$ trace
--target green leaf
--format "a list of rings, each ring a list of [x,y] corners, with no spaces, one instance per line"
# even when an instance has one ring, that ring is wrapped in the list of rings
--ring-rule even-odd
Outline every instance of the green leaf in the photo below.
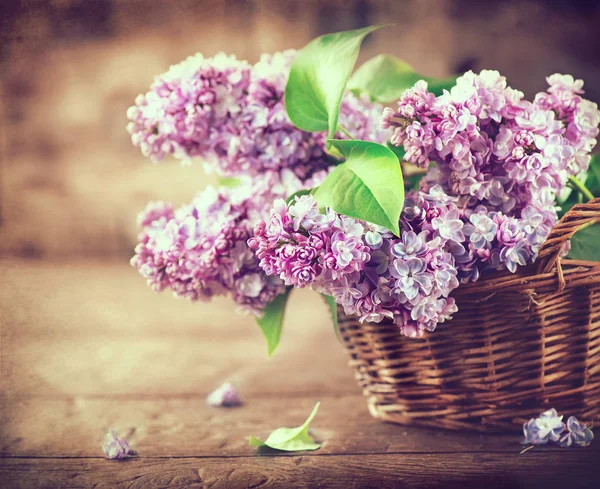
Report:
[[[456,77],[451,77],[444,79],[425,77],[417,73],[405,62],[393,56],[380,54],[367,61],[358,68],[348,83],[348,89],[356,94],[367,93],[372,100],[387,103],[398,100],[404,91],[411,87],[418,81],[422,79],[428,82],[429,91],[437,95],[441,95],[444,89],[449,90],[455,83]]]
[[[585,179],[584,186],[596,197],[600,197],[600,154],[596,154],[591,157],[589,168],[585,175]],[[560,209],[559,216],[561,217],[574,205],[583,201],[581,194],[578,190],[572,190],[567,197],[559,200]]]
[[[595,197],[600,197],[600,154],[595,154],[597,155],[592,155],[588,172],[588,176],[585,183],[586,187],[593,193]]]
[[[432,77],[420,77],[428,82],[428,91],[432,93],[437,96],[442,95],[444,90],[450,90],[456,83],[457,75],[440,79]]]
[[[279,295],[270,303],[264,308],[262,317],[256,319],[257,322],[267,342],[268,351],[268,355],[271,356],[279,344],[286,304],[291,290],[289,287],[284,293]]]
[[[272,432],[264,442],[255,437],[250,436],[249,441],[249,446],[260,447],[267,447],[278,450],[287,451],[293,451],[314,450],[318,449],[322,445],[315,443],[308,433],[308,427],[315,416],[321,403],[317,402],[311,413],[305,422],[300,426],[296,428],[279,428]]]
[[[365,36],[383,26],[379,25],[359,29],[320,36],[308,43],[298,54],[292,65],[285,91],[285,103],[287,114],[294,125],[304,131],[313,132],[328,131],[331,138],[337,131],[337,124],[341,100],[349,77],[354,67],[361,44]]]
[[[425,175],[426,174],[420,173],[412,175],[405,177],[405,181],[409,188],[413,190],[418,190],[420,186],[420,182]]]
[[[330,310],[332,318],[335,333],[339,340],[338,319],[338,315],[337,304],[334,298],[328,295],[320,294],[327,304]]]
[[[290,203],[294,202],[295,197],[300,197],[302,196],[311,194],[311,193],[313,189],[305,189],[292,193],[286,200],[286,204],[290,205]]]
[[[399,236],[399,219],[404,201],[404,189],[402,173],[398,158],[390,149],[376,143],[352,140],[327,140],[346,157],[346,162],[334,168],[314,193],[315,198],[321,207],[329,207],[339,213],[386,227]]]
[[[404,161],[404,159],[406,152],[403,146],[397,146],[393,145],[388,141],[386,144],[387,148],[391,150],[397,157],[399,161]]]
[[[219,186],[222,186],[230,188],[234,188],[240,185],[242,181],[238,178],[228,178],[222,177],[224,178],[219,178]]]
[[[571,237],[571,249],[568,254],[568,258],[579,260],[596,261],[600,261],[600,224],[594,224],[579,230]]]

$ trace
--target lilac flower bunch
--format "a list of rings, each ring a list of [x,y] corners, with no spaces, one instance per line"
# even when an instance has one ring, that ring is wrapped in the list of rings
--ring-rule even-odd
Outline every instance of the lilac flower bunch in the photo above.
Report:
[[[533,261],[556,219],[554,204],[555,195],[565,186],[568,177],[587,169],[590,151],[596,143],[600,113],[596,105],[579,97],[583,82],[566,75],[554,75],[548,78],[550,86],[547,93],[538,94],[533,102],[525,101],[522,93],[507,86],[505,78],[495,71],[484,70],[479,75],[469,72],[458,78],[454,87],[437,98],[429,92],[426,81],[420,81],[403,94],[396,109],[385,108],[381,120],[383,128],[393,128],[392,144],[405,147],[407,161],[426,167],[430,161],[435,163],[421,183],[423,192],[439,184],[445,193],[457,197],[457,205],[463,212],[466,242],[456,257],[462,279],[477,279],[481,270],[507,268],[512,271]]]
[[[449,293],[458,286],[457,271],[451,249],[464,239],[462,222],[458,208],[448,199],[440,201],[434,193],[420,193],[408,200],[402,218],[402,232],[399,239],[385,228],[340,215],[329,209],[321,214],[314,198],[309,195],[297,197],[288,205],[282,200],[276,201],[268,219],[259,222],[249,243],[259,259],[261,268],[270,276],[278,276],[287,285],[298,287],[310,287],[324,294],[332,296],[344,307],[345,313],[358,316],[361,321],[379,322],[387,317],[393,319],[403,334],[412,337],[421,337],[425,330],[433,331],[437,324],[450,318],[456,307],[453,299],[448,297]]]
[[[524,439],[522,443],[536,445],[546,444],[550,442],[556,443],[563,447],[579,446],[584,447],[589,445],[594,437],[592,430],[574,416],[570,416],[566,424],[562,421],[563,417],[558,415],[557,410],[553,408],[542,413],[539,417],[530,419],[523,427]]]
[[[455,208],[454,216],[462,222],[460,238],[456,237],[451,242],[450,249],[454,257],[458,272],[459,279],[464,282],[477,281],[482,270],[507,268],[514,273],[517,267],[525,265],[533,260],[533,244],[543,240],[544,236],[549,230],[544,225],[543,218],[532,205],[524,211],[524,216],[521,220],[498,211],[491,211],[481,204],[474,209],[463,209],[456,206],[457,198],[445,194],[439,185],[435,185],[429,189],[429,195],[435,198],[452,202]],[[409,207],[403,214],[409,213],[421,221],[426,218],[426,209],[429,204],[424,196],[428,194],[421,192],[409,194],[405,205]]]
[[[258,63],[252,65],[221,53],[209,59],[197,54],[170,68],[165,74],[158,76],[147,94],[139,96],[128,112],[129,129],[134,145],[139,147],[144,155],[157,162],[170,154],[179,159],[202,158],[207,168],[227,177],[250,176],[289,169],[303,182],[326,170],[335,162],[325,153],[325,134],[301,131],[292,124],[286,113],[283,99],[287,78],[297,51],[289,50],[284,52],[263,55]],[[357,138],[383,142],[388,138],[388,132],[382,129],[377,122],[382,106],[372,102],[365,96],[359,98],[347,92],[343,99],[340,110],[340,123]]]
[[[250,83],[251,67],[248,63],[222,53],[208,59],[199,53],[172,67],[165,73],[156,77],[148,93],[137,97],[134,105],[128,111],[127,115],[130,122],[127,128],[134,144],[139,147],[143,154],[155,161],[161,160],[170,153],[180,160],[205,155],[209,148],[217,155],[227,155],[230,139],[236,134],[235,117],[242,112],[245,104],[245,94]]]
[[[590,152],[594,148],[599,131],[600,115],[597,105],[581,97],[583,84],[583,80],[576,80],[570,75],[554,74],[546,79],[550,86],[547,91],[536,95],[534,103],[537,107],[547,110],[552,110],[563,124],[565,129],[563,136],[569,143],[573,153],[568,162],[568,172],[575,175],[588,169],[590,158]]]
[[[258,261],[246,244],[251,235],[253,226],[267,211],[273,199],[270,186],[272,182],[258,180],[252,185],[246,184],[234,189],[209,187],[197,195],[190,204],[175,209],[169,204],[151,202],[138,218],[142,230],[131,264],[136,267],[152,289],[159,291],[170,288],[175,295],[185,297],[191,300],[207,300],[216,295],[228,294],[244,310],[260,315],[265,305],[284,290],[284,285],[278,278],[265,275],[258,265]]]

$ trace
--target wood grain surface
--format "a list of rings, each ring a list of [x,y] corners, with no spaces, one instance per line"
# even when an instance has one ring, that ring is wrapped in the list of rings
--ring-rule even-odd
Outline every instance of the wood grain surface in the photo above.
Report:
[[[593,481],[584,477],[591,475],[590,466],[599,460],[591,454],[567,453],[561,457],[562,471],[554,459],[541,451],[527,456],[488,454],[455,454],[451,457],[421,454],[390,455],[302,456],[283,457],[261,456],[233,458],[143,459],[127,461],[116,466],[103,460],[87,459],[5,459],[0,462],[0,476],[12,483],[11,487],[72,489],[79,488],[190,488],[204,489],[273,488],[326,488],[343,489],[374,488],[381,489],[426,487],[439,489],[462,488],[510,489],[523,487],[589,489],[594,487]],[[599,468],[594,468],[595,477],[599,476]]]
[[[290,302],[281,349],[268,360],[263,338],[251,318],[236,315],[227,301],[217,300],[208,304],[193,304],[149,291],[133,269],[122,262],[91,261],[55,262],[0,260],[0,488],[243,488],[247,487],[314,488],[476,487],[503,488],[596,487],[600,479],[600,442],[582,450],[540,446],[522,454],[520,426],[502,436],[418,429],[383,423],[373,419],[346,363],[346,355],[333,334],[323,302],[309,291],[296,291]],[[246,442],[249,435],[265,437],[276,427],[300,425],[316,401],[322,404],[310,432],[323,445],[319,451],[298,453],[258,452]],[[110,426],[127,436],[140,457],[122,462],[104,460],[100,447],[103,435]],[[208,393],[226,379],[236,383],[245,405],[231,409],[209,408],[203,400]]]

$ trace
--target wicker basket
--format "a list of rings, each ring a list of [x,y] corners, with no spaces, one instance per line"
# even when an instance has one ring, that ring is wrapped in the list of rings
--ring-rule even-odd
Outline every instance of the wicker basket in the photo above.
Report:
[[[351,357],[350,365],[356,369],[356,376],[364,391],[371,414],[377,418],[401,424],[451,429],[468,429],[486,432],[508,430],[552,406],[566,415],[575,415],[588,422],[600,421],[600,263],[560,259],[561,246],[582,226],[600,221],[600,199],[574,206],[555,226],[544,245],[534,266],[515,274],[495,274],[458,288],[453,294],[460,310],[452,320],[442,325],[434,332],[418,340],[403,337],[390,321],[377,324],[361,323],[339,311],[340,335]]]

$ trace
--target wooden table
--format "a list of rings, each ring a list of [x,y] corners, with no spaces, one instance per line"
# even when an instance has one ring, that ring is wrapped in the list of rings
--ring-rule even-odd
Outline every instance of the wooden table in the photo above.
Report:
[[[252,319],[235,315],[228,300],[194,304],[149,291],[124,259],[120,261],[89,261],[54,263],[7,260],[0,262],[0,357],[1,379],[0,410],[0,488],[242,488],[246,487],[317,488],[475,487],[482,488],[575,488],[600,487],[600,440],[583,450],[541,446],[520,455],[520,427],[505,435],[485,435],[418,429],[382,423],[371,418],[328,319],[325,307],[310,291],[296,291],[290,302],[282,344],[274,357],[267,360],[264,342]],[[259,453],[246,442],[249,435],[265,437],[276,427],[300,425],[318,400],[323,403],[310,431],[323,445],[319,451],[300,453]],[[106,461],[99,446],[108,427],[130,433],[129,440],[140,456],[126,461]],[[244,407],[229,409],[208,408],[204,396],[225,380],[235,382],[245,401]]]

